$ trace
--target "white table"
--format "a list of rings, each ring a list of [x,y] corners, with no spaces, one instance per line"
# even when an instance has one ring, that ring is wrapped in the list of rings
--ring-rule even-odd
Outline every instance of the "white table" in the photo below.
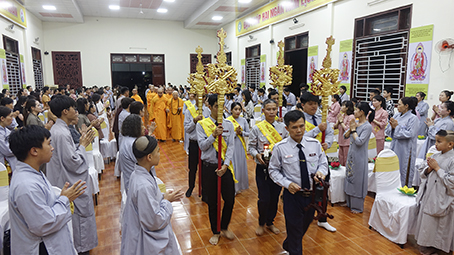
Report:
[[[420,150],[421,149],[425,142],[425,140],[419,140],[418,138],[417,143],[417,148],[416,155],[418,155]],[[391,141],[385,141],[384,148],[385,149],[390,149],[391,143]]]
[[[334,170],[335,169],[330,169],[330,181],[329,194],[329,198],[332,204],[340,202],[345,202],[346,200],[344,189],[344,184],[346,169],[344,166],[340,166],[338,169]]]

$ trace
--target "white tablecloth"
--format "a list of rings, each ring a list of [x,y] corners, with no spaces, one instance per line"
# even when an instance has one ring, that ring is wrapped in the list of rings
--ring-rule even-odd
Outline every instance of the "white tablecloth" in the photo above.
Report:
[[[0,222],[2,230],[4,231],[10,228],[9,223],[9,217],[8,204],[8,200],[4,201],[1,201],[0,204]]]
[[[337,170],[330,169],[330,174],[331,172],[330,179],[329,198],[331,202],[331,203],[335,203],[342,202],[346,201],[344,189],[344,182],[346,169],[344,166],[340,166]]]
[[[421,149],[425,142],[425,140],[419,140],[418,138],[417,143],[417,148],[416,155],[418,155],[420,150]],[[390,149],[391,143],[391,141],[385,141],[384,148],[385,149]]]
[[[375,165],[374,163],[368,163],[368,191],[375,192],[376,192],[376,188],[375,173],[373,172]]]

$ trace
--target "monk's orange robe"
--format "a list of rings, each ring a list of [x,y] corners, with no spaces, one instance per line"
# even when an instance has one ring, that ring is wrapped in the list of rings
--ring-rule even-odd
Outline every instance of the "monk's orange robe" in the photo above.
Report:
[[[155,135],[157,139],[162,140],[166,140],[167,138],[167,116],[166,112],[167,102],[166,98],[163,96],[161,97],[157,96],[152,99],[153,115],[153,119],[156,124],[156,128],[154,132]]]
[[[146,111],[147,109],[148,119],[149,123],[151,123],[151,122],[154,118],[153,106],[153,102],[152,101],[155,96],[157,96],[157,93],[151,92],[149,91],[146,96],[147,102],[147,106]]]
[[[136,101],[141,102],[143,104],[144,104],[142,98],[137,94],[130,97]],[[143,123],[146,128],[147,124],[146,120],[144,115],[142,118]]]
[[[167,114],[169,121],[170,119],[168,126],[169,138],[171,138],[177,140],[183,140],[184,138],[184,130],[183,121],[184,123],[183,106],[184,104],[181,98],[174,99],[173,96],[167,103],[167,109],[169,109],[168,116]]]

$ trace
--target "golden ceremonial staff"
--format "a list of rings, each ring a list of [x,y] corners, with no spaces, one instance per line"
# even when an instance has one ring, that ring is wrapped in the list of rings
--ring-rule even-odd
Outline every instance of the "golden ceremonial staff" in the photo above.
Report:
[[[278,65],[270,67],[270,74],[271,84],[277,86],[278,90],[279,98],[278,107],[279,105],[279,117],[282,118],[283,91],[283,87],[286,86],[291,85],[292,81],[292,77],[293,67],[290,65],[284,65],[284,51],[283,49],[285,44],[281,40],[278,44],[279,50]]]
[[[214,93],[218,94],[218,115],[217,119],[218,125],[222,126],[223,118],[224,100],[225,94],[230,93],[234,90],[237,82],[237,74],[234,68],[226,64],[226,55],[224,51],[224,40],[227,35],[223,28],[217,32],[217,36],[220,40],[219,44],[220,46],[220,50],[217,54],[217,64],[208,64],[207,69],[208,77],[206,77],[208,82],[207,89],[207,93]],[[217,204],[217,230],[220,231],[221,213],[221,177],[218,177]],[[218,169],[220,169],[222,165],[222,135],[219,135],[218,140]]]
[[[322,97],[322,122],[326,123],[327,119],[328,109],[328,98],[330,95],[339,94],[339,85],[340,81],[338,80],[339,74],[339,69],[331,69],[331,65],[332,61],[330,55],[332,50],[332,46],[335,42],[335,39],[331,36],[326,39],[327,49],[327,53],[323,61],[323,68],[314,72],[313,77],[313,81],[311,87],[314,95]],[[322,132],[322,143],[326,142],[325,141],[325,131]]]
[[[201,60],[203,50],[199,45],[196,49],[198,61],[196,68],[196,73],[189,74],[187,81],[191,86],[190,93],[196,94],[197,98],[198,115],[202,117],[203,109],[203,96],[205,93],[205,87],[207,83],[205,76],[204,67]],[[201,151],[199,147],[199,158],[198,167],[199,185],[198,189],[199,197],[201,196],[201,177],[202,179],[201,170],[202,166],[201,157]]]

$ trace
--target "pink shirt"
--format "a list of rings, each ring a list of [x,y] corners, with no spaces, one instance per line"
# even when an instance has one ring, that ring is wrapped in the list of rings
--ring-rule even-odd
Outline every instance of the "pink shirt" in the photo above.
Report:
[[[343,129],[342,125],[339,124],[337,128],[339,129],[338,142],[339,146],[349,146],[350,142],[350,138],[346,139],[344,138],[344,134],[346,130]],[[345,113],[343,120],[344,125],[347,127],[348,130],[350,123],[350,121],[355,119],[354,115],[346,115]]]
[[[340,112],[340,108],[341,108],[339,103],[337,102],[336,102],[332,104],[331,103],[330,110],[327,117],[327,121],[331,123],[336,123],[337,121],[337,116]]]
[[[388,123],[388,112],[382,108],[378,109],[380,110],[375,111],[375,120],[379,122],[380,124],[378,125],[374,122],[370,123],[372,126],[372,130],[376,138],[376,139],[381,140],[385,139],[385,135],[384,132],[386,127]]]

